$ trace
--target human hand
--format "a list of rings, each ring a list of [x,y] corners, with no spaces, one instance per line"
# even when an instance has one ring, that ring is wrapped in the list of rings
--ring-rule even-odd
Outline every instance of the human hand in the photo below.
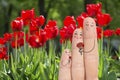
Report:
[[[60,65],[59,74],[59,80],[98,80],[98,54],[97,41],[96,26],[95,22],[92,18],[88,17],[84,20],[83,26],[83,30],[79,28],[76,29],[73,34],[72,43],[72,47],[71,51],[72,49],[71,53],[70,50],[67,49],[67,51],[65,50],[62,54]],[[71,54],[71,59],[70,57]],[[68,54],[69,52],[69,56]]]

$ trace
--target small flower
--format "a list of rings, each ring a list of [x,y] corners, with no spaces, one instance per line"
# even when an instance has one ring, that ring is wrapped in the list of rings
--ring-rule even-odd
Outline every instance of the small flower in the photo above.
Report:
[[[120,28],[117,28],[115,32],[116,35],[120,36]]]
[[[84,46],[83,42],[79,42],[77,45],[77,47],[79,48],[79,52],[81,53],[82,56]]]
[[[56,37],[58,34],[58,28],[56,24],[56,21],[52,20],[49,20],[47,25],[45,26],[44,30],[45,30],[47,35],[46,35],[48,39],[52,39]]]
[[[23,28],[23,20],[21,18],[20,20],[16,19],[11,22],[11,26],[13,31],[21,31]]]
[[[83,42],[81,42],[77,44],[78,49],[79,48],[83,48],[84,46]]]
[[[104,37],[109,38],[107,37],[111,37],[114,33],[114,31],[109,29],[105,30],[103,33]]]

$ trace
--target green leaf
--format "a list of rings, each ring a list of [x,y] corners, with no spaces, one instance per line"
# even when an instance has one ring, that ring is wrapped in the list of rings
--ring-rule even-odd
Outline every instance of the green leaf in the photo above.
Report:
[[[108,76],[108,80],[117,80],[117,78],[115,72],[111,71],[113,72],[110,72]]]

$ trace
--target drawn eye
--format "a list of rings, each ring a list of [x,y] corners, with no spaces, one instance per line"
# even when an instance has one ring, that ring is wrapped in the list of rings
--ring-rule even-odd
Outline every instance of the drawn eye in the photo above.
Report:
[[[85,24],[85,26],[89,26],[89,24]]]
[[[74,34],[77,35],[77,33]]]
[[[90,23],[92,24],[89,26],[93,27],[94,25],[94,23]]]
[[[92,24],[89,26],[93,27],[95,25]]]
[[[80,36],[82,36],[82,33],[80,33]]]

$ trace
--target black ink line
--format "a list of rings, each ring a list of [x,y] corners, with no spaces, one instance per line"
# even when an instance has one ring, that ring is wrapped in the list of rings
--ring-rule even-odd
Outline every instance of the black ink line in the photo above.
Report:
[[[92,49],[88,51],[86,51],[84,50],[85,53],[88,53],[94,50],[95,46],[95,38],[94,40],[94,44]]]

